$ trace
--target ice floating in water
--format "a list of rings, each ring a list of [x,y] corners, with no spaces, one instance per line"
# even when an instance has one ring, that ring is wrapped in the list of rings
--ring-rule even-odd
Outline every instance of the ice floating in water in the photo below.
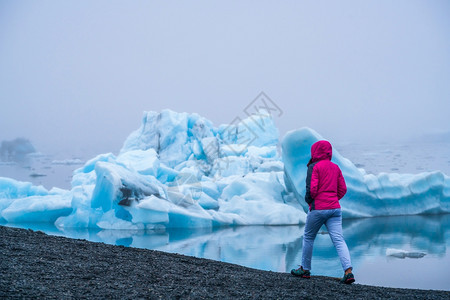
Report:
[[[62,215],[68,215],[72,210],[71,206],[72,196],[72,192],[56,188],[49,191],[41,186],[34,186],[30,183],[26,182],[20,182],[12,179],[0,177],[0,208],[1,214],[0,221],[14,223],[41,222],[48,222],[53,223],[56,219]]]
[[[421,252],[408,251],[399,249],[388,248],[386,251],[386,256],[390,256],[398,258],[403,258],[401,259],[408,258],[421,258],[425,256],[426,254],[427,253]]]
[[[141,127],[127,138],[119,155],[102,154],[90,160],[74,172],[71,191],[56,189],[48,191],[41,187],[0,177],[0,221],[13,223],[28,222],[50,222],[65,228],[134,229],[151,229],[165,227],[210,227],[226,225],[276,225],[301,224],[305,222],[304,186],[307,162],[310,154],[310,146],[322,137],[310,129],[304,128],[287,133],[282,142],[283,160],[277,150],[278,132],[270,115],[265,111],[234,124],[214,127],[210,121],[196,114],[178,113],[168,110],[144,113]],[[341,201],[345,217],[359,217],[450,212],[450,178],[439,172],[410,175],[389,174],[367,175],[335,151],[332,159],[341,166],[350,191]]]
[[[42,173],[38,173],[32,172],[34,173],[30,173],[29,176],[34,178],[37,177],[44,177],[48,175]]]
[[[82,160],[78,159],[67,159],[63,160],[53,160],[51,163],[54,165],[80,165],[84,163]]]

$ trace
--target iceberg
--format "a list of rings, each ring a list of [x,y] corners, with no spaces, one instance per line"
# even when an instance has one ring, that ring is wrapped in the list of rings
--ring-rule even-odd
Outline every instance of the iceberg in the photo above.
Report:
[[[402,215],[433,214],[450,213],[450,177],[438,171],[415,174],[381,173],[377,175],[366,174],[364,170],[358,168],[347,159],[341,156],[334,148],[332,161],[340,166],[348,188],[347,195],[340,201],[344,218],[351,218]],[[323,139],[318,133],[309,128],[302,128],[287,133],[282,142],[282,154],[285,171],[284,175],[287,191],[293,193],[297,199],[303,199],[305,194],[306,165],[309,160],[311,145],[315,142]],[[306,209],[306,203],[299,201]]]
[[[212,122],[196,114],[180,113],[169,110],[158,112],[144,112],[141,126],[129,135],[118,155],[107,153],[96,156],[74,171],[70,190],[54,188],[49,191],[41,186],[0,177],[0,223],[28,223],[32,222],[53,223],[60,228],[126,229],[131,230],[171,228],[207,228],[240,225],[296,225],[305,223],[307,207],[303,199],[306,168],[306,163],[309,159],[311,144],[323,137],[311,129],[305,128],[288,132],[281,141],[281,155],[279,148],[279,133],[269,112],[261,111],[243,120],[237,118],[232,123],[214,127]],[[335,151],[332,159],[341,167],[348,185],[348,193],[341,201],[345,218],[397,215],[448,213],[450,209],[450,178],[439,172],[422,173],[417,175],[384,173],[377,176],[367,174]]]
[[[36,149],[28,139],[22,138],[17,138],[10,141],[5,140],[1,142],[0,147],[0,160],[6,162],[21,162],[26,160],[27,156],[36,153]]]

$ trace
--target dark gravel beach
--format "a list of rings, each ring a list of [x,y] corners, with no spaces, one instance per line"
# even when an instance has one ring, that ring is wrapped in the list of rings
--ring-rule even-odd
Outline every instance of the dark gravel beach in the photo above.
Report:
[[[123,247],[47,235],[41,232],[0,226],[0,298],[24,298],[69,299],[73,298],[108,299],[273,299],[444,299],[450,299],[450,292],[442,291],[386,288],[356,284],[350,285],[343,285],[333,278],[316,276],[309,280],[297,278],[285,273],[263,271],[226,263],[151,250]]]

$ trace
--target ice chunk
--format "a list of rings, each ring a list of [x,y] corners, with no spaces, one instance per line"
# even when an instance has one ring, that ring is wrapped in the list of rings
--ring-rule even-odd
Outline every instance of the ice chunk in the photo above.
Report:
[[[123,200],[130,199],[138,200],[147,196],[154,195],[165,197],[166,193],[162,185],[152,175],[141,175],[133,172],[119,165],[103,162],[99,162],[96,166],[95,171],[97,175],[97,180],[93,194],[91,205],[94,208],[101,207],[105,212],[110,210],[115,203],[118,203]]]
[[[178,227],[192,228],[199,227],[211,227],[212,217],[197,204],[193,203],[187,207],[181,207],[166,200],[152,196],[145,199],[138,204],[136,207],[147,212],[146,214],[150,219],[145,220],[147,224],[152,224],[159,223],[163,224],[167,227],[177,228]],[[134,219],[136,216],[136,212],[132,212]]]
[[[264,158],[276,158],[278,155],[277,147],[275,146],[265,146],[261,147],[249,146],[246,153],[244,154],[247,156],[256,156]]]
[[[257,172],[282,172],[284,168],[284,166],[282,162],[280,161],[263,161],[256,169]]]
[[[48,191],[42,186],[34,186],[29,182],[21,182],[10,178],[0,177],[0,200],[9,199],[23,198],[24,197],[38,195],[36,196],[43,195],[47,195]]]
[[[31,223],[44,222],[48,222],[53,223],[58,217],[70,214],[72,210],[71,203],[72,192],[59,189],[53,189],[49,191],[40,186],[38,187],[33,186],[29,183],[20,182],[10,179],[0,178],[1,191],[0,202],[0,219],[10,223],[22,223],[27,222]]]
[[[157,153],[154,149],[149,149],[147,150],[134,150],[121,153],[117,158],[117,163],[123,164],[125,166],[129,169],[137,172],[144,175],[152,175],[156,178],[159,167],[160,162],[159,161]]]
[[[212,163],[217,159],[220,157],[220,149],[219,142],[216,137],[207,137],[202,139],[201,138],[200,144],[201,142],[202,151],[204,154],[208,163]]]
[[[116,216],[115,212],[112,210],[103,214],[100,219],[96,224],[99,228],[104,229],[112,229],[129,230],[133,230],[144,229],[141,224],[135,224],[130,221],[127,221],[117,217]]]
[[[237,178],[226,186],[219,201],[220,205],[219,212],[232,213],[238,215],[244,219],[243,223],[263,225],[296,224],[304,223],[306,216],[303,212],[284,203],[282,195],[285,189],[276,178],[275,173],[264,173],[258,174],[249,174],[242,178]]]
[[[245,119],[236,118],[231,124],[221,125],[219,128],[219,134],[224,143],[231,146],[236,144],[237,145],[255,146],[260,147],[277,145],[279,133],[270,114],[264,110],[260,110],[257,114],[252,115]],[[236,149],[238,154],[240,149]]]
[[[67,159],[63,160],[53,160],[51,163],[55,165],[79,165],[83,164],[83,161],[79,159]]]
[[[145,112],[142,121],[141,127],[130,135],[126,140],[122,149],[121,153],[133,150],[143,150],[154,149],[159,156],[160,160],[170,167],[172,167],[186,160],[192,153],[192,142],[191,138],[198,139],[209,137],[213,134],[210,126],[210,122],[196,114],[178,113],[168,110],[164,110],[160,113],[154,112]]]
[[[408,251],[400,249],[397,249],[389,248],[387,249],[386,250],[386,256],[390,256],[398,258],[421,258],[425,256],[427,254],[423,252],[413,251]]]
[[[60,228],[93,228],[97,227],[95,223],[100,218],[102,213],[100,209],[91,209],[91,199],[94,187],[94,185],[85,185],[83,186],[77,186],[72,189],[72,199],[71,203],[72,211],[70,215],[66,216],[61,216],[55,221],[55,225]]]

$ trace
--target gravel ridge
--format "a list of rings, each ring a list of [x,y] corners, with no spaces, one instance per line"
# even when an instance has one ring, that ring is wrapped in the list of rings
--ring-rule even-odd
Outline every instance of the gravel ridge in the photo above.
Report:
[[[233,264],[152,250],[118,246],[48,235],[43,232],[23,229],[0,226],[0,298],[13,299],[240,299],[289,299],[293,298],[318,299],[450,299],[450,292],[444,291],[377,287],[357,284],[343,285],[333,278],[320,276],[314,276],[308,280],[298,278],[286,273],[257,270]]]

